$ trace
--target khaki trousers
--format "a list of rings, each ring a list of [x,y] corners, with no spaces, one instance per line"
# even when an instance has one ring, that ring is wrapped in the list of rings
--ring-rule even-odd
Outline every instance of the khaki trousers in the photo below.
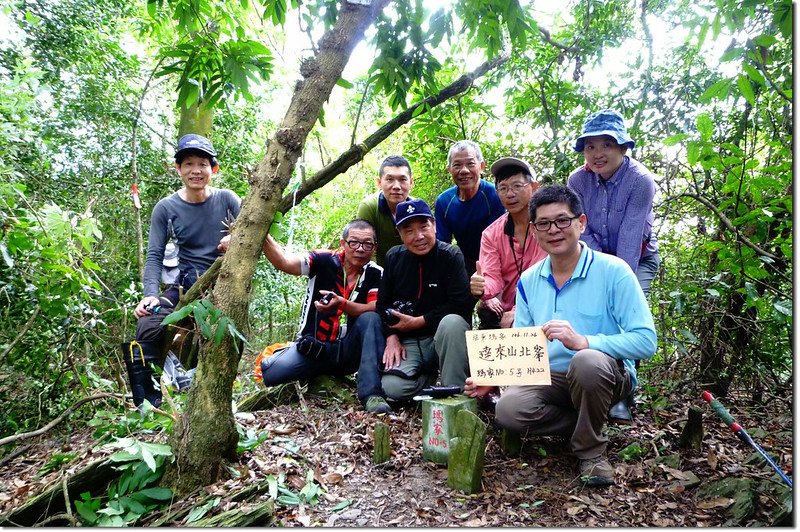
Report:
[[[594,458],[605,454],[608,438],[602,432],[611,405],[628,396],[631,391],[630,377],[621,362],[597,350],[585,349],[575,353],[566,374],[551,372],[552,385],[510,386],[502,394],[496,406],[496,422],[502,427],[512,431],[537,435],[561,435],[570,437],[570,449],[580,459]]]

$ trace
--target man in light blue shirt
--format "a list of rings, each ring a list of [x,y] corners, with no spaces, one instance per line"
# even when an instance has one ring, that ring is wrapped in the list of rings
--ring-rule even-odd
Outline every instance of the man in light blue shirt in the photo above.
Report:
[[[503,393],[496,406],[496,420],[499,425],[513,431],[542,435],[562,435],[570,437],[570,449],[580,459],[581,480],[588,485],[608,485],[614,483],[614,470],[606,459],[607,438],[602,432],[610,406],[628,395],[637,384],[634,360],[648,359],[655,354],[656,338],[654,322],[642,290],[629,266],[619,258],[592,250],[579,239],[588,224],[579,197],[567,186],[555,185],[540,189],[531,198],[530,211],[536,238],[548,256],[522,274],[517,289],[514,327],[541,326],[547,338],[552,384],[536,386],[510,386]],[[472,396],[483,396],[491,388],[476,386],[467,378],[465,392]]]

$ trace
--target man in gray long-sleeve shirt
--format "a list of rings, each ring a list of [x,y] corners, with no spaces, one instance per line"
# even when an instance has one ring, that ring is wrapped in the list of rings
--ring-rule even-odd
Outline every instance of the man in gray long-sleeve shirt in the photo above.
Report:
[[[157,203],[152,214],[144,276],[144,296],[133,311],[137,318],[136,341],[123,344],[124,357],[128,371],[134,403],[139,408],[145,399],[155,406],[161,403],[161,391],[153,382],[150,364],[159,362],[163,335],[162,321],[178,302],[180,290],[188,290],[193,284],[227,248],[229,227],[240,211],[241,200],[233,191],[210,187],[211,177],[219,168],[214,148],[209,140],[199,135],[189,134],[180,138],[175,155],[175,168],[185,186]],[[176,282],[159,296],[161,272],[165,246],[171,238],[178,247],[178,262],[179,274]]]

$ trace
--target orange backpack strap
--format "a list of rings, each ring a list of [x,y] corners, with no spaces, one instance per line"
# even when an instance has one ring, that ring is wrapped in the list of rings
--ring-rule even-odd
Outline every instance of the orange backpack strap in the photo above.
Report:
[[[262,374],[261,365],[262,360],[266,357],[272,356],[275,352],[287,346],[288,345],[287,341],[282,343],[276,343],[266,346],[259,356],[255,359],[254,375],[256,382],[263,382],[263,378]]]

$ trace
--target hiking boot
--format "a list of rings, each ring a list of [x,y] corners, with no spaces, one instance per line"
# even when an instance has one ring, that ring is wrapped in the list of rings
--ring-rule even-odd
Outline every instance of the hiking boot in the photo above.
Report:
[[[608,421],[612,423],[627,425],[633,425],[633,419],[629,404],[628,397],[611,406],[608,413]]]
[[[384,398],[378,395],[374,395],[367,398],[365,405],[365,410],[370,413],[391,413],[392,409],[391,408]]]
[[[580,480],[587,486],[606,486],[614,484],[614,469],[604,456],[602,455],[595,458],[580,460]]]

